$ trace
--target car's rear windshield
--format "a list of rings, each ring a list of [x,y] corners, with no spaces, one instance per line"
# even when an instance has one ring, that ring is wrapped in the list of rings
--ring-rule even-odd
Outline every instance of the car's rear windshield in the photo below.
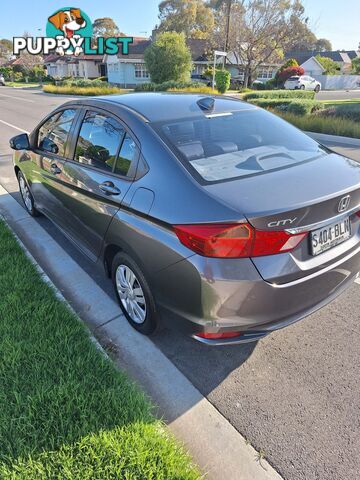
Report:
[[[287,79],[289,80],[286,81],[294,81],[299,80],[300,77],[298,76],[293,76]]]
[[[151,125],[159,135],[196,178],[202,183],[209,183],[226,181],[242,177],[261,174],[274,170],[291,167],[299,163],[311,160],[323,154],[325,150],[316,142],[288,123],[278,117],[260,109],[252,109],[217,115],[202,115],[191,118],[155,123]]]

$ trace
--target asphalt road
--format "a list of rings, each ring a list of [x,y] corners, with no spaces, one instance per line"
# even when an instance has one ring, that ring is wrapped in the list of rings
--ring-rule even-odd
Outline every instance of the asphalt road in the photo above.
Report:
[[[360,97],[360,89],[356,89],[358,90],[343,90],[323,91],[319,92],[316,96],[316,99],[321,100],[344,100],[359,99]]]
[[[359,309],[360,285],[354,284],[345,294],[323,310],[282,331],[278,331],[257,344],[229,347],[211,348],[198,344],[176,332],[164,331],[154,341],[159,347],[210,401],[251,443],[259,451],[263,451],[270,462],[287,480],[345,480],[359,478],[360,466],[360,385],[358,379],[360,368],[360,313]],[[48,96],[35,91],[14,90],[10,88],[0,88],[0,183],[18,199],[17,186],[12,170],[8,144],[8,139],[23,129],[30,131],[46,113],[65,101],[66,97]],[[108,295],[113,297],[112,287],[101,271],[90,262],[45,218],[39,218],[39,222],[81,265],[99,284]],[[339,151],[360,159],[359,150],[344,150],[342,145],[335,145]]]

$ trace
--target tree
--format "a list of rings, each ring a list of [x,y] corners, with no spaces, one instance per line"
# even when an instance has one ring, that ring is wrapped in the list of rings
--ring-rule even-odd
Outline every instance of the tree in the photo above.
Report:
[[[113,19],[108,17],[100,18],[94,20],[93,25],[93,36],[96,40],[97,37],[104,37],[104,38],[124,36],[124,35],[119,29]]]
[[[302,5],[299,0],[244,0],[237,8],[232,10],[232,18],[235,22],[237,27],[233,29],[229,39],[229,48],[233,55],[237,64],[244,66],[244,87],[247,87],[255,75],[257,69],[261,64],[278,63],[284,56],[284,49],[289,45],[289,38],[294,37],[293,25],[295,17],[301,22],[304,10]]]
[[[300,76],[304,75],[305,71],[303,67],[299,66],[292,66],[284,69],[279,73],[278,78],[280,82],[285,83],[287,79],[293,76]]]
[[[316,41],[316,50],[322,52],[327,51],[331,51],[332,49],[332,45],[330,41],[326,39],[322,38]]]
[[[160,22],[159,31],[162,32],[172,31],[180,33],[184,33],[187,38],[195,38],[206,39],[213,30],[214,26],[214,18],[211,9],[205,4],[203,0],[164,0],[159,5],[159,16]]]
[[[7,60],[11,57],[12,53],[12,43],[10,40],[6,39],[1,39],[0,42],[0,58],[6,59]]]
[[[339,73],[340,69],[339,65],[334,61],[332,59],[325,57],[320,56],[322,55],[316,55],[316,59],[322,66],[325,70],[323,73],[325,75],[335,75]]]
[[[185,36],[183,33],[171,32],[165,32],[158,35],[156,39],[145,51],[145,62],[150,74],[152,81],[156,83],[162,83],[166,81],[185,81],[189,79],[192,65],[191,53],[185,42]]]
[[[352,65],[353,69],[356,74],[360,74],[360,57],[358,57],[352,60]]]
[[[232,9],[233,4],[238,0],[211,0],[210,3],[213,9],[217,10],[221,10],[221,9],[225,10],[225,36],[224,51],[228,53],[229,47],[230,29],[230,25]]]

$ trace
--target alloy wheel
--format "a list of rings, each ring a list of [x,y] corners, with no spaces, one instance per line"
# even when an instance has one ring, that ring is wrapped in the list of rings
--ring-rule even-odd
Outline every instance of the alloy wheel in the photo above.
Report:
[[[116,271],[116,285],[120,300],[127,313],[134,322],[138,324],[144,323],[146,316],[146,302],[144,293],[136,276],[132,270],[126,265],[120,264]]]
[[[30,191],[28,186],[22,174],[19,178],[19,183],[21,195],[25,205],[26,209],[30,212],[32,212],[33,208],[32,200]]]

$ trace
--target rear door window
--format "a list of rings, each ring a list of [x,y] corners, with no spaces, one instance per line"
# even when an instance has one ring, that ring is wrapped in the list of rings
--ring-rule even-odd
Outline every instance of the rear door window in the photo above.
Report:
[[[95,167],[103,170],[112,172],[115,165],[119,150],[121,144],[125,135],[125,131],[121,124],[111,117],[89,110],[86,114],[81,127],[75,151],[75,160],[81,163]]]
[[[72,127],[77,111],[76,109],[68,109],[58,112],[45,122],[40,128],[38,132],[38,148],[43,151],[52,153],[61,156],[65,156],[70,131]]]

